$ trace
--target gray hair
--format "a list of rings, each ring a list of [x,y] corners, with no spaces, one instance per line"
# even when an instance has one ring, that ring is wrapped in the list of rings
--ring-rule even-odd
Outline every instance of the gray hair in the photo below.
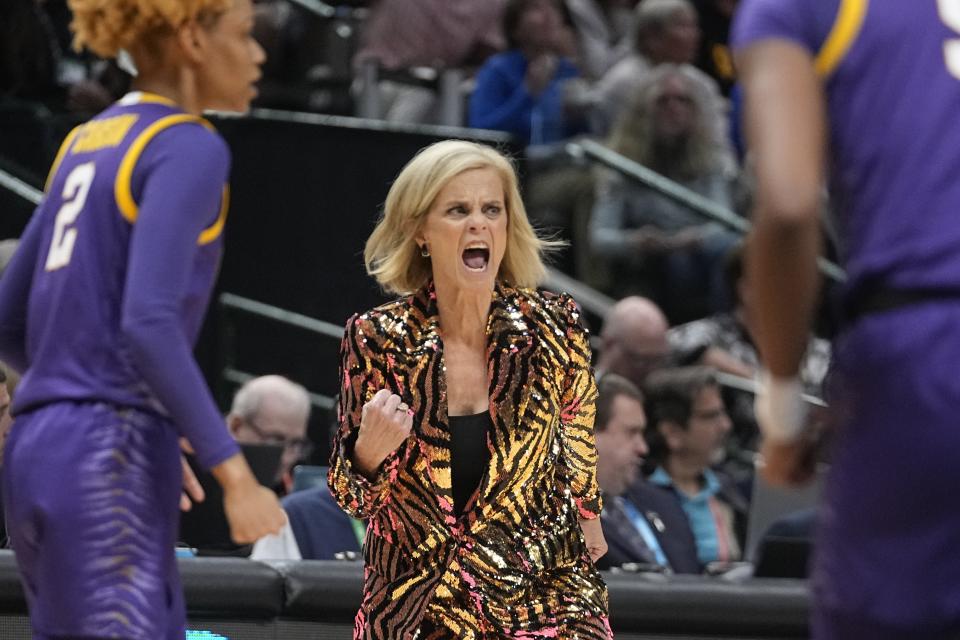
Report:
[[[641,81],[627,106],[622,111],[608,139],[608,146],[613,150],[639,163],[649,167],[675,180],[689,180],[723,168],[722,151],[715,142],[713,121],[716,107],[711,89],[692,66],[663,63],[651,70]],[[667,78],[680,77],[689,90],[696,115],[688,143],[684,148],[682,156],[670,159],[669,166],[661,166],[654,156],[654,106]]]
[[[308,416],[311,408],[309,394],[303,386],[279,375],[268,375],[255,378],[245,383],[234,396],[231,408],[231,413],[247,420],[252,419],[258,414],[265,396],[270,395],[278,395],[282,397],[285,405],[299,409],[304,416]]]
[[[634,18],[634,48],[641,53],[645,53],[644,46],[647,38],[661,34],[669,25],[677,11],[685,10],[696,13],[695,6],[688,0],[643,0],[636,8]]]

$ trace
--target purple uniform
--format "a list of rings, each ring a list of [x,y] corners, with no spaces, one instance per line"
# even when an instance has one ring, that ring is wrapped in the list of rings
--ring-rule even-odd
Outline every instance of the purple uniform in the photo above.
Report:
[[[174,557],[180,474],[177,436],[188,437],[205,467],[216,465],[237,452],[191,353],[207,306],[220,259],[229,157],[226,145],[207,123],[157,96],[134,92],[70,134],[58,154],[43,198],[0,285],[0,357],[24,373],[14,403],[15,424],[6,448],[3,480],[10,532],[27,589],[36,637],[59,635],[148,639],[183,637],[183,610]]]
[[[812,53],[825,87],[830,127],[832,185],[840,224],[843,261],[850,278],[844,288],[847,304],[870,291],[928,292],[907,304],[863,315],[850,322],[835,344],[832,403],[837,419],[835,452],[819,526],[814,577],[816,608],[813,625],[816,638],[892,637],[933,638],[960,636],[960,514],[956,496],[960,481],[960,378],[955,374],[960,355],[960,98],[960,0],[742,0],[734,27],[733,44],[738,50],[765,39],[789,40]]]

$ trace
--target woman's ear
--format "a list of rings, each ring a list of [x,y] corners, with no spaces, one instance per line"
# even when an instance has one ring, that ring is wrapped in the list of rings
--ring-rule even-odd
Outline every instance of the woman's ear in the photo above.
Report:
[[[187,61],[194,64],[200,64],[205,60],[207,48],[207,34],[201,26],[195,21],[190,21],[177,29],[177,42]]]

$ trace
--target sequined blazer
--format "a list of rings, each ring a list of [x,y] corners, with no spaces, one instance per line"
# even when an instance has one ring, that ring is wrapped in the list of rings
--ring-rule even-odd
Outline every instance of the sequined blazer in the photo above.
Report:
[[[601,511],[593,430],[596,394],[587,335],[572,298],[496,284],[487,325],[487,345],[491,430],[488,440],[491,461],[477,491],[460,517],[455,516],[451,487],[450,442],[442,341],[434,289],[428,286],[413,295],[349,319],[341,349],[340,425],[332,453],[328,484],[340,505],[353,517],[369,519],[363,553],[365,562],[363,600],[355,622],[355,639],[526,638],[609,638],[606,587],[588,555],[577,518],[595,519]],[[412,435],[384,461],[371,482],[350,466],[363,405],[382,387],[401,396],[415,414]]]

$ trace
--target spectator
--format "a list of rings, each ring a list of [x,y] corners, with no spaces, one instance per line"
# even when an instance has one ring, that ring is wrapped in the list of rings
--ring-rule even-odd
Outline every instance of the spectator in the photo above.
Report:
[[[333,560],[359,553],[365,537],[366,522],[349,517],[335,501],[328,487],[325,467],[320,467],[318,471],[323,470],[322,480],[319,484],[300,490],[295,490],[282,498],[281,505],[286,513],[288,522],[278,534],[268,534],[254,544],[250,557],[254,560]],[[331,445],[340,424],[334,419],[329,428]]]
[[[752,337],[752,331],[749,321],[753,304],[753,296],[749,281],[743,269],[743,247],[738,245],[728,256],[724,269],[725,280],[735,305],[731,311],[719,313],[672,328],[668,333],[668,340],[675,360],[684,364],[700,364],[712,366],[719,371],[751,379],[756,377],[760,369],[760,358]],[[754,394],[744,391],[730,390],[724,393],[734,426],[732,436],[728,442],[728,459],[731,463],[730,471],[737,473],[752,473],[754,455],[757,449],[759,434],[753,410]],[[800,378],[808,394],[819,395],[830,362],[830,346],[828,342],[812,336],[800,371]]]
[[[594,90],[595,110],[593,124],[595,132],[601,135],[607,135],[617,119],[652,69],[661,64],[667,63],[680,65],[693,64],[701,38],[696,11],[689,0],[646,0],[637,7],[630,54],[622,59],[599,80]],[[692,75],[696,75],[711,97],[712,135],[717,142],[726,142],[727,130],[727,108],[715,81],[701,71],[692,68]]]
[[[648,289],[672,318],[702,313],[704,308],[718,310],[724,306],[725,293],[719,268],[724,257],[736,240],[736,236],[714,223],[708,223],[688,208],[647,187],[629,180],[615,172],[604,170],[598,179],[596,200],[590,225],[591,250],[595,256],[611,259],[621,278],[616,295],[624,295]],[[711,95],[690,67],[664,64],[651,72],[640,87],[633,103],[621,116],[608,142],[612,149],[711,200],[720,206],[729,207],[731,203],[730,186],[724,167],[724,151],[711,136]],[[652,277],[651,268],[662,272]]]
[[[476,86],[469,103],[469,123],[471,127],[502,130],[512,134],[525,145],[553,143],[585,130],[585,120],[568,115],[564,87],[565,82],[578,76],[578,71],[568,57],[574,52],[573,36],[563,24],[561,12],[556,0],[508,0],[503,15],[503,29],[510,49],[489,59],[477,74]]]
[[[640,389],[651,372],[667,364],[670,355],[667,337],[668,323],[661,310],[650,300],[636,296],[632,296],[617,302],[605,317],[600,336],[601,344],[600,355],[596,364],[596,375],[598,380],[609,373],[622,376]]]
[[[288,494],[293,487],[292,468],[297,462],[308,455],[311,447],[306,437],[307,424],[311,407],[308,393],[303,387],[281,376],[270,375],[255,378],[245,383],[235,395],[230,412],[226,418],[228,427],[238,442],[255,444],[262,443],[283,445],[284,450],[275,484],[281,494]]]
[[[710,468],[723,460],[724,441],[732,426],[723,405],[714,371],[706,367],[686,367],[663,370],[651,375],[645,387],[646,408],[652,427],[650,431],[650,463],[654,470],[648,482],[670,490],[686,514],[696,541],[698,560],[705,567],[711,563],[726,564],[740,559],[745,535],[746,501],[726,477]]]
[[[490,55],[503,50],[505,45],[500,29],[504,0],[379,0],[374,6],[363,30],[361,47],[353,60],[357,73],[366,61],[376,61],[383,71],[403,71],[415,67],[431,67],[437,70],[452,68],[474,69],[480,66]],[[404,122],[436,123],[436,96],[433,90],[384,79],[378,83],[384,118],[389,121]]]
[[[365,524],[345,514],[336,503],[326,483],[321,486],[313,487],[287,495],[280,501],[289,521],[279,534],[269,534],[255,543],[250,558],[254,560],[334,560],[349,552],[356,554],[360,552],[364,536]]]
[[[565,5],[575,29],[578,47],[578,64],[584,76],[589,80],[597,80],[630,51],[630,28],[633,22],[631,7],[636,4],[636,0],[566,0]]]
[[[599,381],[595,435],[598,457],[598,482],[605,499],[605,505],[601,515],[604,534],[608,544],[608,552],[597,564],[602,569],[633,563],[681,573],[698,573],[700,569],[694,539],[684,512],[670,494],[659,487],[648,485],[638,473],[648,449],[644,437],[646,422],[641,392],[625,378],[609,373]]]

